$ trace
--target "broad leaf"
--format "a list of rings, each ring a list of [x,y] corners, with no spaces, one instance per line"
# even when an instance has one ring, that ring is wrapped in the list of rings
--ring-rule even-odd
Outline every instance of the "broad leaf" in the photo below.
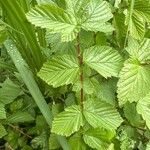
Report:
[[[150,70],[149,66],[145,65],[140,65],[140,63],[135,60],[128,60],[124,65],[124,66],[121,71],[119,76],[120,78],[118,84],[118,96],[119,104],[122,105],[126,103],[127,101],[132,102],[136,102],[142,98],[144,98],[150,91],[150,85],[149,87],[150,82],[149,77],[150,79]]]
[[[90,78],[85,78],[83,82],[83,86],[84,92],[87,94],[91,94],[95,92],[93,91],[97,91],[96,90],[97,85],[99,85],[98,81],[96,79]],[[73,90],[73,91],[78,92],[80,92],[81,86],[81,84],[79,80],[75,85],[74,83]]]
[[[129,102],[125,104],[124,107],[124,114],[126,118],[130,123],[131,125],[136,126],[140,126],[144,124],[144,120],[143,122],[141,115],[138,114],[136,108],[136,104],[134,103],[129,103]]]
[[[0,90],[0,102],[4,104],[4,105],[7,104],[11,103],[11,102],[21,94],[21,90],[19,86],[13,83],[10,79],[6,79],[4,83],[2,84],[2,88]]]
[[[145,34],[145,23],[144,19],[135,12],[134,12],[132,16],[131,23],[130,21],[129,28],[130,34],[133,38],[138,39],[143,39],[143,38]]]
[[[113,28],[110,24],[106,23],[109,19],[110,20],[113,16],[109,7],[108,3],[106,1],[90,0],[90,2],[89,3],[85,9],[85,14],[83,15],[82,22],[82,28],[86,30],[98,32],[97,31],[105,32],[109,32],[113,30]]]
[[[150,39],[145,38],[142,42],[138,42],[138,41],[132,38],[129,38],[128,47],[126,49],[130,55],[130,57],[135,58],[133,59],[137,59],[139,60],[141,64],[149,63],[150,59]]]
[[[146,146],[146,150],[150,150],[150,142],[148,142]]]
[[[136,0],[134,6],[135,11],[148,22],[150,22],[150,4],[149,0]]]
[[[7,133],[7,132],[2,124],[0,124],[0,138],[3,138]]]
[[[70,136],[73,133],[79,130],[82,125],[83,127],[84,123],[84,122],[81,110],[80,111],[80,106],[74,105],[71,106],[65,109],[65,111],[57,115],[54,119],[52,126],[52,132],[60,135]]]
[[[110,130],[109,130],[102,128],[98,128],[94,129],[90,129],[85,132],[83,136],[85,143],[89,145],[90,147],[95,148],[99,150],[106,150],[106,149],[108,150],[111,143],[111,140],[114,136],[114,132],[113,132]]]
[[[75,83],[78,77],[79,73],[79,68],[77,60],[72,57],[74,56],[64,55],[62,56],[60,56],[52,58],[53,59],[45,63],[38,74],[38,76],[42,79],[47,83],[50,85],[54,85],[52,86],[56,87],[73,83]]]
[[[0,103],[0,119],[6,119],[6,114],[4,104]]]
[[[29,122],[33,122],[34,120],[34,118],[27,112],[23,112],[19,111],[13,114],[6,118],[8,119],[6,121],[9,123],[20,123]]]
[[[113,130],[109,130],[104,128],[91,128],[87,130],[84,134],[86,134],[86,135],[95,137],[101,140],[106,142],[110,142],[111,140],[111,138],[112,140],[115,135],[115,132]]]
[[[74,134],[71,138],[70,136],[69,142],[71,146],[71,149],[74,150],[87,150],[87,147],[82,138],[82,135],[75,133],[77,134]]]
[[[69,14],[62,9],[56,5],[50,3],[48,4],[42,4],[37,6],[30,11],[27,15],[28,20],[33,24],[40,27],[45,28],[46,28],[50,29],[52,33],[61,33],[62,37],[62,41],[70,41],[76,38],[76,36],[79,31],[76,20],[73,15]]]
[[[147,127],[150,129],[150,95],[149,93],[146,97],[140,100],[139,101],[137,104],[137,112],[142,115],[143,118],[146,122]]]
[[[112,48],[107,46],[94,46],[90,48],[85,50],[84,53],[83,58],[84,56],[84,62],[90,67],[95,70],[100,74],[106,78],[109,77],[113,76],[117,77],[120,70],[122,66],[122,59],[118,52]]]
[[[49,150],[52,150],[60,148],[60,144],[58,142],[55,134],[51,134],[49,140]]]
[[[119,127],[122,121],[122,119],[116,109],[109,104],[102,101],[98,101],[100,100],[90,98],[90,99],[87,100],[84,104],[84,110],[83,112],[86,119],[91,126],[95,128],[101,127],[109,129],[114,129],[114,130],[118,127]]]

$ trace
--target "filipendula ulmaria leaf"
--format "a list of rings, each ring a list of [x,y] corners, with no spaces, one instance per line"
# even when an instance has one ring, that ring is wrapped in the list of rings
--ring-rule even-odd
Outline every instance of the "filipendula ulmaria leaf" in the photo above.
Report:
[[[21,88],[17,85],[13,83],[10,79],[6,79],[4,83],[2,84],[2,88],[0,90],[0,102],[4,104],[9,104],[10,103],[21,94]]]
[[[32,115],[27,112],[23,112],[19,111],[13,114],[6,118],[8,119],[6,121],[9,123],[19,123],[30,122],[34,121],[34,117],[30,116]]]
[[[144,19],[148,22],[150,22],[150,4],[149,0],[136,0],[134,6],[135,11],[142,17],[144,17]]]
[[[132,16],[132,18],[130,22],[129,27],[130,34],[133,38],[138,39],[138,40],[143,39],[145,32],[145,23],[144,19],[135,12],[134,12]]]
[[[4,137],[7,133],[7,132],[2,124],[0,124],[0,138]]]
[[[95,129],[90,129],[85,132],[83,136],[85,143],[89,145],[90,147],[95,148],[99,150],[107,150],[105,149],[109,150],[108,149],[111,143],[111,139],[114,137],[115,133],[113,131],[102,128],[93,128]]]
[[[82,138],[82,135],[77,133],[75,134],[74,135],[70,137],[69,142],[71,146],[72,150],[87,150],[87,147]]]
[[[52,150],[60,148],[60,144],[58,142],[55,134],[51,134],[49,138],[49,150]]]
[[[150,129],[150,94],[147,95],[147,96],[142,99],[138,101],[137,106],[137,112],[142,115],[143,118],[146,122],[147,127]]]
[[[62,39],[62,41],[70,41],[74,39],[79,31],[76,20],[73,15],[70,14],[66,12],[62,9],[56,5],[54,4],[48,3],[50,4],[45,4],[39,5],[32,9],[31,10],[27,15],[27,19],[33,24],[36,26],[43,27],[41,28],[46,28],[50,29],[52,33],[61,33]]]
[[[113,27],[108,23],[105,23],[109,20],[113,17],[113,16],[109,7],[108,3],[106,1],[98,0],[90,0],[90,1],[85,9],[84,16],[83,16],[81,25],[84,30],[95,31],[95,32],[99,31],[104,32],[108,32],[113,31]]]
[[[66,55],[62,55],[64,56],[57,56],[53,58],[49,61],[45,63],[38,74],[38,76],[42,79],[47,83],[50,85],[54,85],[52,86],[57,87],[64,85],[71,84],[75,83],[77,79],[79,74],[79,70],[78,61],[72,56]]]
[[[119,127],[122,121],[122,119],[116,109],[109,104],[105,102],[95,99],[91,98],[90,98],[84,103],[84,112],[83,112],[86,119],[91,126],[95,128],[101,127],[109,129],[114,129],[114,130],[118,128],[116,127]]]
[[[138,42],[138,41],[132,38],[129,38],[128,45],[128,47],[126,49],[130,56],[131,57],[135,59],[138,59],[139,60],[141,64],[147,63],[148,64],[150,60],[150,39],[145,38],[142,42]]]
[[[140,65],[140,63],[135,60],[127,60],[124,65],[124,66],[121,71],[119,76],[120,78],[118,84],[118,96],[119,104],[122,105],[126,103],[127,101],[132,102],[136,102],[142,98],[144,98],[150,91],[150,79],[149,81],[150,75],[150,70],[149,66],[145,65]]]
[[[122,66],[122,59],[118,52],[112,48],[107,46],[94,46],[87,49],[85,50],[83,55],[84,59],[84,62],[90,67],[95,70],[100,74],[106,78],[109,77],[113,76],[117,77],[120,70]]]
[[[0,103],[0,119],[6,119],[6,114],[4,104]]]
[[[72,106],[71,106],[67,108],[66,108],[64,112],[62,112],[55,117],[52,125],[52,130],[50,130],[54,133],[61,135],[69,136],[73,133],[79,130],[82,125],[83,127],[84,123],[84,122],[81,110],[80,111],[80,106],[74,105]]]
[[[132,125],[137,127],[138,126],[144,125],[142,124],[144,123],[141,116],[141,115],[138,114],[136,108],[136,104],[135,103],[131,103],[127,102],[124,106],[124,114],[126,118],[130,123]]]
[[[150,150],[150,142],[148,142],[146,146],[146,150]]]

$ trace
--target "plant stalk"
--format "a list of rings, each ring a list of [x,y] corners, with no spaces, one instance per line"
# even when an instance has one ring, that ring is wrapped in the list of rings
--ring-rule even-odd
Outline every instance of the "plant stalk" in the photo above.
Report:
[[[80,36],[78,33],[77,38],[77,55],[80,69],[80,83],[81,87],[80,92],[80,104],[82,110],[83,108],[84,95],[83,90],[83,79],[84,81],[83,72],[83,56],[80,45]]]

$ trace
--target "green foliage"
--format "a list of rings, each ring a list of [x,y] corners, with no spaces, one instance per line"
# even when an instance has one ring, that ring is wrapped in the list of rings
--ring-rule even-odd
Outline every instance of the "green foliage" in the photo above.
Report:
[[[0,145],[2,145],[2,149],[27,150],[56,150],[60,149],[69,150],[90,150],[94,149],[101,150],[150,150],[150,61],[150,41],[149,37],[150,21],[150,4],[149,0],[22,0],[0,0],[0,101]]]

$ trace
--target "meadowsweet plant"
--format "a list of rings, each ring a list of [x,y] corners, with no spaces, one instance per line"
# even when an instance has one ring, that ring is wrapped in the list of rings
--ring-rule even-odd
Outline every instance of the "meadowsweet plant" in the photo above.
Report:
[[[26,142],[31,149],[42,148],[40,149],[89,150],[93,149],[102,150],[149,150],[150,148],[150,51],[150,4],[149,0],[52,0],[26,0],[23,2],[20,0],[0,0],[3,15],[2,22],[3,30],[7,32],[7,35],[3,35],[2,44],[2,48],[7,51],[14,63],[16,68],[11,69],[12,75],[17,69],[22,80],[22,84],[29,96],[33,98],[46,121],[43,124],[47,127],[43,132],[39,132],[37,137],[31,140],[30,144]],[[7,109],[5,112],[5,104],[0,98],[0,119],[7,119]],[[7,137],[7,132],[10,133],[5,128],[8,124],[7,120],[4,126],[1,122],[0,128],[4,133],[1,137]],[[39,112],[35,111],[34,115],[29,112],[30,117],[29,122],[37,118]],[[9,79],[5,79],[4,85],[8,83],[15,84]],[[7,66],[8,61],[5,61],[6,70],[12,68]],[[17,99],[18,94],[8,104]],[[20,121],[13,121],[11,125]],[[37,144],[41,139],[42,143]],[[6,90],[2,87],[0,90]],[[28,132],[32,135],[34,132]],[[46,142],[42,141],[44,138]],[[3,97],[7,96],[3,94]]]

